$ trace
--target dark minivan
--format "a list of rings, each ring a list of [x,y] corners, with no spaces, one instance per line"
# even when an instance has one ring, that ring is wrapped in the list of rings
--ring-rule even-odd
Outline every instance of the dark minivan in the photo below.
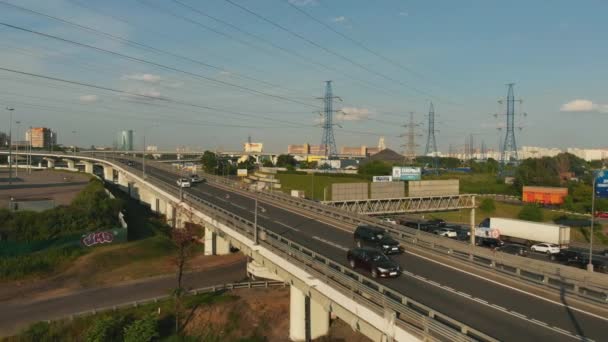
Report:
[[[368,247],[364,247],[362,248],[353,248],[347,252],[347,258],[351,268],[362,268],[370,271],[373,278],[382,277],[397,277],[401,273],[400,266],[388,257],[376,249]]]
[[[359,225],[356,229],[354,235],[355,244],[359,247],[365,247],[363,246],[374,247],[386,254],[394,254],[403,253],[404,250],[400,244],[385,231],[383,229],[376,227],[364,225]]]

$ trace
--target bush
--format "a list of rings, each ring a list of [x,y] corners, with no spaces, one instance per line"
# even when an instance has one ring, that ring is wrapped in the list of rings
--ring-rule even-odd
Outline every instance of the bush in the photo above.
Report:
[[[482,212],[487,213],[491,213],[495,211],[496,209],[495,203],[494,199],[490,198],[483,198],[481,202],[479,207]]]
[[[68,261],[72,260],[85,253],[85,250],[79,247],[65,247],[61,248],[52,249],[27,255],[11,257],[4,257],[0,258],[0,279],[16,279],[31,274],[37,274],[50,272],[64,263]]]
[[[544,221],[543,220],[543,213],[541,209],[538,205],[532,204],[527,204],[522,207],[522,208],[518,214],[518,218],[524,220],[540,222]]]
[[[158,327],[156,319],[153,315],[149,315],[141,319],[135,321],[124,329],[124,342],[146,342],[151,341],[159,337]]]
[[[93,325],[87,330],[86,337],[86,342],[96,342],[115,341],[119,341],[123,340],[123,333],[125,322],[125,318],[121,316],[116,317],[112,316],[107,317],[95,321]]]

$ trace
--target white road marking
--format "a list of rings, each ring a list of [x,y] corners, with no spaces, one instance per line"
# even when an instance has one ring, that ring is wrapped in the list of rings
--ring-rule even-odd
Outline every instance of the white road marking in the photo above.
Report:
[[[504,308],[497,305],[491,304],[484,300],[479,298],[473,297],[465,293],[453,290],[449,290],[445,287],[433,281],[422,278],[423,281],[432,285],[449,291],[453,293],[467,298],[486,306],[500,311],[513,316],[527,321],[554,331],[572,338],[578,338],[577,335],[562,329],[556,328],[550,326],[546,323],[535,319],[531,319],[523,315],[513,311],[510,311]],[[412,275],[412,277],[420,279],[420,277],[416,275]],[[406,274],[405,271],[401,273]]]
[[[551,300],[535,294],[501,283],[497,281],[490,279],[484,277],[458,268],[450,265],[447,265],[427,257],[414,253],[410,251],[405,251],[408,253],[418,257],[426,260],[457,271],[462,272],[469,275],[489,282],[510,289],[542,300],[562,307],[566,306],[565,304]],[[604,321],[608,321],[608,318],[597,315],[571,306],[567,306],[571,309],[584,314],[600,319]]]
[[[275,220],[272,222],[274,222],[283,226],[289,229],[300,232],[300,229],[295,228],[288,225],[280,221]]]
[[[312,238],[327,244],[340,249],[344,251],[348,251],[348,248],[345,247],[328,240],[321,238],[317,236],[313,236]]]

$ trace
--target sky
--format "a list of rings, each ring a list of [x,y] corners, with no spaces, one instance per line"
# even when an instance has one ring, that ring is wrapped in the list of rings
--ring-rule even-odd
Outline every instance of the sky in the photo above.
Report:
[[[216,150],[240,150],[249,136],[270,152],[285,152],[288,144],[321,144],[323,97],[326,81],[332,80],[336,143],[340,146],[377,145],[379,137],[384,135],[388,147],[402,152],[410,112],[414,113],[419,153],[425,149],[429,104],[434,103],[436,136],[439,151],[462,150],[466,139],[472,134],[475,142],[495,149],[505,126],[505,105],[498,102],[507,95],[507,83],[515,83],[516,109],[516,138],[519,146],[606,148],[602,138],[608,119],[608,49],[605,18],[608,2],[601,0],[552,0],[522,1],[466,0],[459,1],[347,0],[0,0],[0,107],[14,107],[15,139],[22,135],[27,126],[45,126],[57,130],[60,144],[110,146],[120,130],[133,128],[137,147],[145,143],[167,149],[183,146]],[[8,131],[8,112],[0,116],[0,131]]]

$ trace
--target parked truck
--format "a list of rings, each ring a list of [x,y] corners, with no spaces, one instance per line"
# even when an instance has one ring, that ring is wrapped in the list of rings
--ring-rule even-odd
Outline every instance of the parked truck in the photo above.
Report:
[[[480,224],[476,231],[476,236],[489,236],[507,241],[529,245],[542,242],[547,243],[553,243],[558,245],[562,248],[567,248],[570,241],[570,228],[566,226],[553,224],[534,222],[521,220],[501,218],[486,218]]]

